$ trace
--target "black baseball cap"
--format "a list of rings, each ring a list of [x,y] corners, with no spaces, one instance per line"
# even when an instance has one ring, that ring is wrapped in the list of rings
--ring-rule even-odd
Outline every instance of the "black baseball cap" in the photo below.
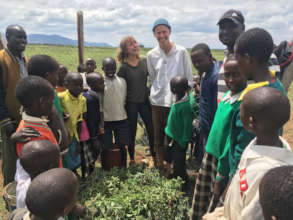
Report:
[[[237,24],[241,24],[244,25],[244,17],[242,13],[238,10],[231,9],[227,11],[222,15],[217,24],[218,26],[222,21],[226,20],[230,20],[235,23]]]

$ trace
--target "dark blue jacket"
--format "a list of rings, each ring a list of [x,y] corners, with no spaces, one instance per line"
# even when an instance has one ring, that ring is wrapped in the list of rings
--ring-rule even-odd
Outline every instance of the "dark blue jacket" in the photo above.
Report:
[[[87,107],[87,114],[86,121],[90,136],[91,137],[97,137],[98,131],[99,131],[100,115],[100,110],[99,99],[97,93],[91,90],[87,91],[89,92],[84,92],[83,95],[86,99]]]
[[[201,79],[200,90],[200,98],[199,119],[199,124],[200,130],[204,132],[205,133],[209,133],[210,130],[213,122],[214,117],[217,107],[217,90],[218,90],[217,86],[218,74],[220,70],[222,63],[221,61],[215,61],[214,63]]]

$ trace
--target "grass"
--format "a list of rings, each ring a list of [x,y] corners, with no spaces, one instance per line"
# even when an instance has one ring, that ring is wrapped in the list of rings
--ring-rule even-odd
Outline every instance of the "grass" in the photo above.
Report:
[[[25,51],[25,55],[30,58],[34,55],[40,54],[44,54],[49,55],[53,57],[61,64],[65,65],[69,71],[77,71],[78,61],[78,51],[77,47],[70,46],[66,46],[38,45],[28,45]],[[109,56],[116,58],[118,52],[117,48],[99,47],[85,47],[84,54],[84,58],[92,58],[96,61],[97,65],[96,71],[102,72],[101,65],[102,61],[104,57]],[[223,60],[224,55],[223,50],[213,50],[212,53],[215,58],[219,60]],[[148,48],[141,48],[140,51],[141,56],[145,56],[150,49]],[[197,71],[193,68],[193,72],[195,75]]]

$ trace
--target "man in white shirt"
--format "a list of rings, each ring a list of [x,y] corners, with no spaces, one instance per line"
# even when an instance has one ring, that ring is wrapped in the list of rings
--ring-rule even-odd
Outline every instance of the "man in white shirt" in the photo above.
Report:
[[[147,64],[149,75],[149,79],[151,87],[150,96],[150,100],[152,107],[152,114],[154,130],[154,144],[158,168],[163,169],[163,164],[164,154],[163,149],[164,131],[172,102],[172,94],[169,87],[170,81],[174,76],[183,76],[187,78],[190,86],[192,85],[192,72],[191,63],[186,49],[170,41],[169,37],[171,33],[171,27],[169,23],[166,19],[160,18],[155,21],[153,28],[153,33],[158,42],[159,45],[147,53]]]

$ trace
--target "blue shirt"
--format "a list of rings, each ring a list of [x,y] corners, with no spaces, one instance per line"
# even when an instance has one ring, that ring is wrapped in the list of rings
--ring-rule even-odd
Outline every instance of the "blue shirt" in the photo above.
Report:
[[[210,130],[213,122],[214,117],[217,107],[217,95],[218,85],[217,87],[218,74],[220,70],[222,63],[221,61],[215,61],[213,65],[210,68],[203,76],[201,80],[200,89],[200,98],[199,119],[199,124],[200,130],[208,134]]]
[[[86,121],[90,136],[91,137],[96,137],[98,133],[99,129],[100,117],[100,108],[98,94],[95,92],[91,90],[88,91],[83,93],[83,95],[86,99],[87,109],[87,114]]]

